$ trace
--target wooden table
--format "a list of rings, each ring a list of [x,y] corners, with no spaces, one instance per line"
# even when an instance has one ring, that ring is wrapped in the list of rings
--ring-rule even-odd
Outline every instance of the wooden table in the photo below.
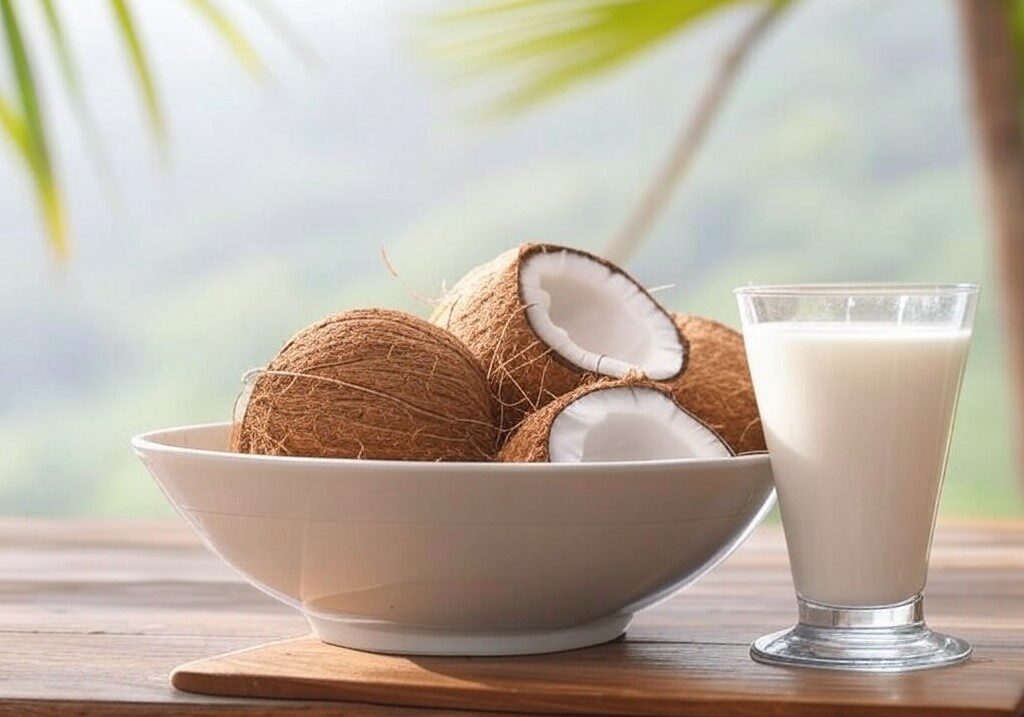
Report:
[[[168,685],[168,673],[179,663],[306,632],[305,622],[295,613],[249,587],[204,550],[179,522],[107,522],[2,520],[0,528],[0,715],[210,715],[235,716],[361,714],[416,717],[444,712],[353,704],[225,699],[178,693]],[[1024,674],[1024,523],[941,525],[936,535],[927,610],[930,624],[939,629],[956,621],[958,633],[974,642],[980,659],[998,658]],[[779,527],[767,524],[723,566],[672,600],[639,615],[630,631],[631,640],[727,644],[741,651],[755,635],[790,624],[794,616],[793,594]],[[992,688],[990,703],[1009,704],[1023,697],[1009,683]],[[809,690],[820,689],[806,671],[778,670],[779,680],[803,680]],[[709,610],[715,613],[714,627],[707,627]]]

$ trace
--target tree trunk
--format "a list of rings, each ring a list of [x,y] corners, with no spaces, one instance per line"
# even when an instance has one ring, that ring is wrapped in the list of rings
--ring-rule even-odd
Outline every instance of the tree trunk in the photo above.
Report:
[[[989,200],[995,232],[995,263],[1001,286],[1003,315],[1008,358],[1015,399],[1016,414],[1015,447],[1018,453],[1020,476],[1024,479],[1024,340],[1024,141],[1021,111],[1023,101],[1021,67],[1012,32],[1011,4],[1009,0],[959,0],[965,53],[971,81],[978,139],[987,178]]]

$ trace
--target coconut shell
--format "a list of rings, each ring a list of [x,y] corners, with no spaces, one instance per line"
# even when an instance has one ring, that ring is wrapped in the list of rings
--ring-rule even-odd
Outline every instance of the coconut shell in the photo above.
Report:
[[[379,309],[365,309],[336,314],[297,333],[258,376],[233,437],[233,450],[247,454],[432,461],[493,460],[497,434],[494,406],[482,367],[470,351],[450,333],[404,312]]]
[[[584,384],[552,401],[523,420],[498,452],[498,460],[502,462],[550,462],[549,444],[551,428],[558,416],[571,404],[594,391],[623,387],[654,389],[673,399],[668,386],[663,383],[649,381],[637,372],[632,372],[622,379],[612,379],[588,375]],[[688,413],[699,421],[699,419],[680,405],[680,409]]]
[[[713,320],[695,316],[676,314],[674,319],[689,348],[687,364],[682,374],[669,383],[673,395],[678,403],[717,432],[737,454],[764,451],[766,446],[745,351],[742,335],[732,328]]]
[[[589,373],[560,356],[537,336],[527,317],[527,306],[521,295],[520,268],[524,259],[537,252],[573,252],[598,262],[629,278],[646,294],[645,290],[626,273],[606,260],[581,250],[550,244],[523,244],[472,270],[447,292],[431,317],[432,323],[447,329],[464,342],[484,366],[492,392],[498,403],[498,418],[503,439],[528,415],[581,385]],[[660,305],[648,294],[655,306]]]

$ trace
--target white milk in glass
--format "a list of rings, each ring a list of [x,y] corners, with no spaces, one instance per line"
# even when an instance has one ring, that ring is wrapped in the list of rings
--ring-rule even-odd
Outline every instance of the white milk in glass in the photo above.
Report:
[[[931,533],[970,335],[969,330],[863,322],[769,322],[746,327],[745,341],[772,464],[797,593],[809,600],[833,606],[854,607],[891,605],[912,598],[924,588]]]

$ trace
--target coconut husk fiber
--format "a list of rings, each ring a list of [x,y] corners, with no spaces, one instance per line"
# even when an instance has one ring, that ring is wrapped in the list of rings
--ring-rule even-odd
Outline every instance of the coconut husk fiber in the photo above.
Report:
[[[588,252],[551,244],[523,244],[472,270],[447,292],[431,317],[432,323],[447,329],[464,342],[484,366],[492,392],[498,404],[498,418],[503,440],[529,414],[578,387],[589,373],[558,354],[537,336],[527,317],[527,307],[520,292],[520,268],[523,261],[536,252],[570,252],[584,256],[634,280],[613,264]]]
[[[233,438],[233,449],[238,452],[279,455],[428,461],[465,461],[492,460],[496,449],[495,409],[482,367],[470,351],[450,333],[404,312],[381,309],[360,309],[334,315],[295,334],[266,369],[259,371]]]
[[[550,402],[524,419],[500,449],[498,455],[498,460],[502,462],[550,462],[550,442],[552,426],[559,415],[569,406],[590,393],[616,388],[642,388],[656,390],[675,401],[669,386],[662,382],[655,382],[648,380],[639,372],[631,372],[621,379],[606,378],[590,374],[582,385]],[[704,423],[691,412],[679,405],[680,410],[688,414],[699,423]]]
[[[737,454],[764,451],[766,446],[745,351],[742,335],[730,327],[710,319],[676,313],[673,318],[689,346],[687,365],[679,377],[669,382],[672,393],[678,403],[717,432]]]

